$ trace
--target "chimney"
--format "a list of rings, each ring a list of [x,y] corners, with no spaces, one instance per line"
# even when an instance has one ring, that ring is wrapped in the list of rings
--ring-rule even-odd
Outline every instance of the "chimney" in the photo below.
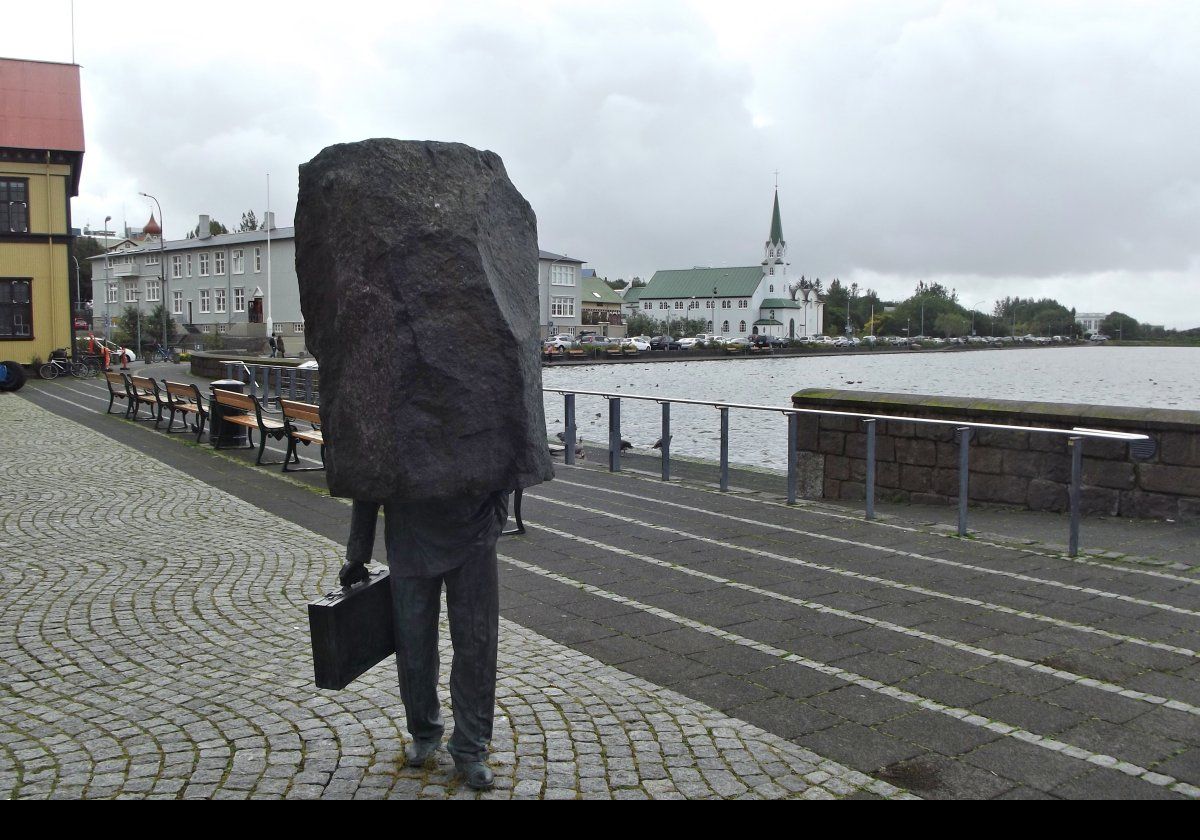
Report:
[[[265,211],[263,221],[261,228],[268,231],[272,231],[276,229],[274,211]]]
[[[198,239],[207,239],[211,237],[210,216],[202,213],[199,217],[199,226]]]

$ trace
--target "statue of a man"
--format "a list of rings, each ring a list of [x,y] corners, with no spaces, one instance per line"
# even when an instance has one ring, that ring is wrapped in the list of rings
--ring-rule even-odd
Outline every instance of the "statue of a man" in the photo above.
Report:
[[[362,577],[373,546],[378,510],[382,506],[392,594],[398,676],[411,742],[405,747],[408,764],[421,766],[440,745],[444,729],[437,692],[439,600],[444,586],[454,655],[450,683],[454,730],[447,748],[469,787],[489,789],[494,781],[486,760],[494,713],[499,608],[496,543],[507,513],[508,493],[552,478],[542,405],[538,331],[537,239],[534,212],[509,181],[499,156],[458,144],[377,140],[329,147],[301,168],[296,223],[296,259],[307,345],[320,363],[321,412],[330,493],[355,500],[343,585]]]

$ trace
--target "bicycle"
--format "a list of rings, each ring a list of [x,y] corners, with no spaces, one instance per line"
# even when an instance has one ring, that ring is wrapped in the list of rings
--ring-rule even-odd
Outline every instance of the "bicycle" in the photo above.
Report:
[[[95,375],[95,370],[82,362],[75,361],[66,357],[65,348],[52,355],[51,359],[39,368],[39,374],[41,378],[49,380],[57,378],[61,374],[69,373],[76,378],[88,378]]]
[[[173,360],[169,350],[160,344],[156,344],[150,353],[147,361],[164,362],[169,362]]]

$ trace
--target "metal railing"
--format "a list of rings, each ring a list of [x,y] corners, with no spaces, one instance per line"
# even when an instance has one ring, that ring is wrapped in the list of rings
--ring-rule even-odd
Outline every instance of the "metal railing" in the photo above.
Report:
[[[866,438],[865,519],[875,519],[876,427],[880,421],[955,428],[958,445],[958,536],[967,536],[969,489],[969,447],[975,430],[1030,433],[1066,437],[1071,466],[1068,495],[1070,516],[1069,553],[1074,557],[1078,553],[1082,495],[1082,454],[1084,440],[1091,439],[1124,441],[1131,444],[1151,440],[1146,434],[1080,428],[1062,429],[928,418],[921,418],[787,406],[774,406],[555,388],[543,388],[543,393],[558,394],[564,397],[564,459],[566,464],[575,464],[577,429],[575,411],[575,396],[598,396],[608,401],[608,469],[613,472],[621,471],[621,400],[653,401],[661,406],[661,479],[670,481],[671,405],[710,406],[719,412],[720,438],[720,491],[729,490],[729,413],[731,409],[784,414],[787,424],[787,504],[797,503],[799,436],[799,419],[802,414],[856,419],[863,424]]]
[[[317,370],[310,368],[301,369],[294,366],[285,366],[249,364],[239,360],[220,360],[225,366],[227,379],[236,379],[247,385],[249,394],[262,400],[265,405],[271,402],[277,403],[281,397],[315,404],[319,398],[319,376]]]

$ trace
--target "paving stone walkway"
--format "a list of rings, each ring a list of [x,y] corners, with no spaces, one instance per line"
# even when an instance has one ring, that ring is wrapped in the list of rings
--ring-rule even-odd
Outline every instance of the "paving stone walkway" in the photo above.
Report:
[[[404,725],[393,670],[385,662],[341,693],[313,689],[304,604],[333,586],[343,550],[337,543],[16,395],[2,394],[0,403],[0,798],[472,798],[478,795],[460,785],[445,752],[428,769],[403,768]],[[763,798],[908,797],[901,790],[771,733],[504,619],[501,632],[497,725],[492,749],[498,788],[482,798]]]

